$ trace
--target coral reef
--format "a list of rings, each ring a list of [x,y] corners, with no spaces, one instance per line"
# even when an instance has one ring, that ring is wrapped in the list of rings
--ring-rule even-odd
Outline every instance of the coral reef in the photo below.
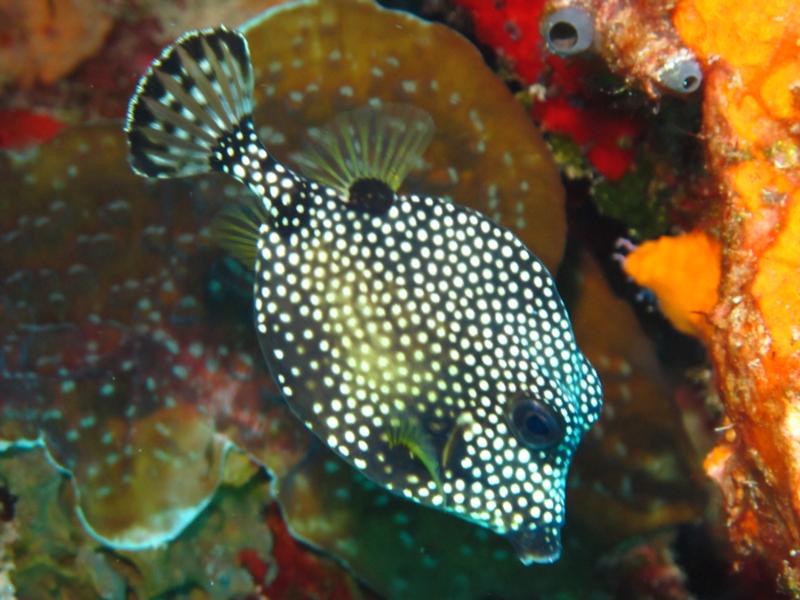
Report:
[[[281,4],[284,0],[184,0],[180,2],[165,2],[158,0],[143,0],[142,5],[143,12],[156,18],[160,25],[160,40],[161,44],[167,44],[185,32],[194,29],[214,26],[222,22],[231,27],[238,27],[262,13],[271,6]]]
[[[223,486],[204,512],[178,540],[160,547],[136,552],[114,550],[99,546],[88,536],[70,508],[72,489],[40,453],[28,452],[0,458],[0,478],[19,495],[13,521],[4,523],[4,565],[13,565],[7,585],[13,585],[19,598],[160,598],[189,597],[201,600],[240,598],[335,598],[356,600],[370,598],[347,573],[331,561],[317,556],[290,538],[273,502],[270,482],[258,474],[258,469],[240,455],[227,464]],[[262,566],[257,574],[253,567],[257,564]],[[338,589],[338,596],[327,593]]]
[[[17,496],[12,523],[17,528],[17,534],[5,548],[5,559],[14,565],[9,575],[19,598],[42,598],[53,597],[60,593],[65,598],[90,598],[96,595],[89,573],[81,570],[76,557],[89,539],[77,523],[73,511],[64,509],[64,498],[72,495],[63,478],[55,471],[42,453],[26,452],[15,456],[5,455],[0,460],[0,476],[7,490]]]
[[[11,555],[10,545],[18,539],[17,525],[9,521],[12,519],[4,519],[0,532],[0,597],[5,598],[15,598],[16,590],[11,578],[15,568],[13,557]]]
[[[711,314],[713,330],[708,344],[730,427],[705,465],[724,492],[731,536],[742,556],[762,557],[790,593],[800,593],[800,560],[795,549],[800,545],[800,467],[797,438],[797,398],[800,393],[800,353],[798,349],[798,227],[800,211],[800,167],[797,124],[800,109],[797,92],[800,82],[796,42],[800,28],[800,11],[795,3],[783,1],[760,7],[703,0],[680,2],[673,20],[687,44],[709,63],[704,103],[704,134],[708,142],[708,162],[721,189],[721,274],[719,300]]]
[[[21,150],[50,140],[58,134],[63,128],[64,124],[47,114],[26,110],[10,110],[0,110],[0,150]]]
[[[800,524],[799,474],[796,403],[800,370],[798,310],[798,235],[800,231],[800,170],[798,130],[800,71],[795,42],[800,31],[800,12],[794,3],[778,2],[763,8],[701,0],[679,2],[673,21],[685,41],[707,64],[702,135],[707,142],[707,162],[720,193],[697,229],[690,233],[642,245],[627,258],[626,270],[638,281],[656,291],[661,307],[678,329],[702,338],[708,346],[727,420],[725,432],[705,461],[706,470],[723,492],[731,538],[742,557],[765,561],[789,594],[800,593],[800,565],[796,553]]]
[[[570,516],[564,533],[564,554],[556,565],[523,567],[504,539],[449,515],[400,499],[381,490],[324,448],[320,448],[306,463],[281,486],[279,497],[291,532],[339,559],[384,598],[462,598],[466,600],[490,597],[524,600],[533,596],[549,597],[558,593],[576,597],[585,596],[593,587],[587,570],[593,565],[592,552],[601,550],[580,536],[572,537],[576,526]]]
[[[309,551],[304,545],[296,540],[276,506],[272,506],[267,513],[267,521],[275,538],[274,559],[279,568],[275,577],[263,589],[268,598],[323,598],[331,600],[352,600],[374,598],[370,592],[360,589],[352,578],[343,575],[342,569],[331,560]],[[257,573],[259,568],[250,566],[251,575]]]
[[[625,272],[640,285],[655,293],[660,302],[659,307],[675,328],[684,333],[708,339],[711,334],[711,313],[717,302],[717,292],[720,280],[721,249],[718,241],[700,229],[678,236],[667,236],[643,243],[628,255],[623,262]]]
[[[72,474],[82,517],[96,536],[117,547],[147,546],[177,535],[205,505],[220,482],[222,460],[231,439],[281,474],[303,455],[306,437],[300,426],[268,397],[275,391],[266,374],[255,368],[256,349],[249,325],[246,292],[240,300],[241,313],[225,315],[218,303],[236,306],[223,297],[214,302],[214,292],[226,270],[210,268],[222,260],[209,249],[207,226],[215,209],[224,198],[220,189],[207,188],[208,197],[197,189],[191,202],[185,187],[169,187],[156,191],[128,171],[124,141],[117,125],[70,128],[54,141],[20,157],[3,156],[0,172],[10,197],[26,198],[24,203],[6,203],[0,212],[3,285],[0,317],[2,418],[0,426],[3,448],[44,446],[55,463]]]
[[[15,83],[24,86],[30,86],[38,82],[49,84],[69,73],[83,60],[97,51],[102,45],[112,26],[115,6],[119,4],[116,0],[63,0],[55,3],[44,0],[32,0],[25,2],[5,0],[0,5],[0,37],[3,41],[0,51],[0,86]]]
[[[698,125],[696,96],[691,94],[703,78],[696,59],[676,34],[670,19],[673,3],[663,2],[534,1],[482,2],[455,0],[471,18],[476,38],[494,49],[500,63],[500,73],[515,84],[525,86],[518,94],[544,132],[559,164],[568,178],[589,181],[591,196],[602,213],[619,220],[628,227],[628,235],[638,239],[669,233],[669,220],[686,209],[686,189],[700,163],[690,132]],[[692,80],[688,89],[671,89],[684,80]],[[660,112],[660,119],[651,118],[654,109]]]
[[[705,493],[701,484],[702,475],[682,425],[680,414],[674,403],[675,383],[660,363],[652,344],[639,324],[631,307],[615,296],[604,279],[599,265],[587,254],[581,256],[576,269],[577,289],[571,308],[576,338],[598,369],[604,385],[605,405],[602,419],[584,442],[585,447],[577,458],[573,475],[576,481],[568,492],[573,495],[573,515],[582,520],[596,535],[622,539],[689,521],[701,515],[705,506]],[[605,516],[601,524],[594,518],[599,510]]]
[[[610,573],[612,581],[613,597],[623,599],[674,600],[692,600],[696,597],[687,588],[686,576],[676,561],[671,548],[674,543],[674,537],[668,534],[657,537],[645,544],[639,544],[619,551],[603,560],[603,570]]]
[[[240,597],[257,592],[257,583],[239,559],[242,552],[252,552],[260,556],[270,557],[275,548],[271,530],[263,516],[264,507],[270,503],[271,496],[267,482],[257,479],[238,488],[224,488],[206,512],[173,543],[148,550],[133,552],[86,552],[78,556],[97,573],[106,575],[102,579],[95,574],[95,581],[105,586],[120,589],[134,586],[139,595],[146,598],[161,597],[175,590],[202,590],[205,597],[216,600]],[[281,567],[274,563],[266,578],[274,577]],[[107,591],[99,589],[104,597],[113,596]]]
[[[543,36],[551,50],[557,54],[570,56],[583,49],[597,52],[613,72],[620,74],[630,86],[640,86],[651,98],[658,99],[662,93],[687,94],[697,91],[702,81],[702,74],[697,59],[676,33],[670,18],[674,5],[672,1],[654,0],[550,0],[546,5],[542,27]]]
[[[535,107],[533,111],[534,115],[540,122],[543,130],[547,132],[565,135],[585,153],[586,159],[606,180],[615,181],[621,179],[629,170],[634,161],[633,141],[641,134],[641,124],[627,115],[609,113],[600,109],[587,109],[564,98],[555,98]]]
[[[131,89],[140,75],[163,46],[187,30],[224,23],[232,27],[240,26],[279,0],[143,0],[135,2],[119,0],[34,0],[23,2],[5,0],[0,2],[0,87],[3,93],[0,106],[26,111],[33,107],[74,124],[99,116],[118,118],[123,115]],[[15,130],[23,125],[15,119]],[[0,131],[8,136],[5,125]],[[7,147],[0,137],[0,147]]]
[[[754,581],[763,565],[787,594],[800,595],[800,498],[799,386],[800,84],[800,10],[787,0],[756,6],[717,1],[454,0],[471,18],[475,38],[496,51],[499,73],[518,90],[518,104],[469,42],[446,28],[358,1],[297,2],[259,17],[246,26],[257,71],[257,125],[270,148],[290,162],[308,130],[373,99],[416,103],[432,114],[438,130],[424,164],[409,177],[404,189],[453,196],[513,228],[555,271],[562,262],[566,221],[558,172],[531,118],[539,122],[567,177],[588,179],[582,186],[601,214],[617,219],[640,245],[624,259],[626,273],[656,294],[662,311],[678,330],[704,341],[715,371],[699,390],[677,385],[629,306],[611,291],[600,268],[583,249],[606,232],[577,230],[558,284],[571,307],[576,335],[604,379],[605,414],[578,454],[571,474],[564,559],[555,567],[522,569],[502,541],[471,525],[384,494],[315,444],[278,398],[254,343],[250,313],[250,275],[214,248],[209,229],[216,211],[241,193],[213,178],[151,185],[129,174],[119,122],[132,86],[163,43],[187,28],[217,23],[242,24],[268,3],[251,1],[121,2],[0,3],[3,16],[0,179],[6,200],[0,206],[0,593],[37,597],[371,597],[328,554],[385,597],[473,597],[590,596],[687,598],[697,583],[677,549],[685,523],[704,518],[711,529],[722,524],[708,504],[697,456],[713,446],[702,466],[720,490],[739,570]],[[695,137],[694,75],[694,60],[704,61],[703,126]],[[91,126],[74,124],[97,114],[117,120]],[[708,178],[692,148],[706,147]],[[715,385],[726,415],[720,424],[713,391]]]
[[[519,0],[499,3],[490,3],[473,0],[457,0],[457,4],[467,11],[471,17],[477,39],[494,48],[505,70],[529,85],[547,81],[547,88],[535,91],[532,95],[532,113],[544,131],[562,134],[578,146],[595,169],[610,179],[618,179],[626,172],[634,158],[627,149],[640,126],[629,114],[609,114],[607,107],[587,107],[584,102],[574,102],[574,98],[584,96],[587,88],[583,80],[592,72],[581,62],[568,62],[558,56],[548,54],[540,30],[540,20],[546,8],[544,0],[529,2]]]
[[[670,17],[675,4],[667,1],[629,0],[510,0],[490,3],[477,0],[456,0],[472,17],[476,37],[494,49],[509,68],[527,83],[536,83],[548,68],[555,69],[559,83],[566,83],[572,91],[582,86],[577,81],[575,69],[545,54],[545,46],[558,56],[567,57],[592,52],[603,58],[612,71],[623,77],[630,85],[639,86],[652,98],[659,98],[663,92],[685,94],[695,92],[702,81],[702,72],[691,50],[685,46],[675,31]],[[572,69],[570,77],[563,76]],[[587,69],[578,69],[585,74]]]
[[[489,3],[479,0],[456,0],[456,4],[468,11],[473,23],[475,36],[482,42],[495,50],[508,68],[512,70],[527,83],[532,83],[537,81],[545,68],[546,61],[539,32],[539,26],[545,3],[541,0],[511,0]]]
[[[340,112],[362,106],[375,98],[391,102],[412,103],[430,113],[437,130],[425,155],[426,167],[410,174],[401,190],[451,196],[510,227],[552,270],[558,265],[563,249],[565,230],[562,190],[555,165],[537,129],[504,86],[484,64],[478,51],[466,40],[449,29],[404,13],[384,10],[370,2],[334,0],[317,5],[282,7],[249,24],[246,32],[257,71],[255,123],[260,124],[262,137],[279,158],[288,160],[304,141],[307,128],[324,125]],[[420,54],[436,55],[436,61],[419,61]],[[404,31],[404,43],[398,43],[395,32]],[[285,32],[280,36],[270,35],[273,28]]]

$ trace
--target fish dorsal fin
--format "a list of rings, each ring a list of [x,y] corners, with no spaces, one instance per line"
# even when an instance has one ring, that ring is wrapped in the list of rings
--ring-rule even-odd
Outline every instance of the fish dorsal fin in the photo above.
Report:
[[[415,419],[398,419],[391,422],[387,430],[387,437],[390,447],[403,447],[426,468],[437,488],[441,490],[441,482],[439,464],[434,446],[429,435],[423,429]]]
[[[253,267],[255,261],[261,225],[268,222],[268,214],[260,202],[256,203],[236,204],[228,207],[220,211],[214,218],[212,225],[212,234],[215,240],[227,251],[249,269]]]
[[[293,160],[305,176],[338,190],[342,196],[355,205],[363,205],[374,200],[380,203],[382,189],[393,195],[399,188],[407,174],[419,164],[434,132],[434,123],[426,111],[411,105],[382,103],[376,106],[368,105],[339,115],[323,127],[309,129],[306,143],[302,151],[293,155]]]

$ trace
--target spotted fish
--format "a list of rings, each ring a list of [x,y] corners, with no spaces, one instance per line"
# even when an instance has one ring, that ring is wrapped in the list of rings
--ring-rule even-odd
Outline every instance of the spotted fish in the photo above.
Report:
[[[582,435],[598,417],[603,397],[596,372],[577,348],[567,313],[548,270],[514,234],[478,213],[446,199],[398,193],[403,177],[419,162],[434,128],[429,115],[411,106],[376,103],[340,116],[327,128],[316,130],[306,151],[296,161],[303,173],[285,166],[260,142],[252,120],[253,71],[246,40],[240,33],[221,28],[186,33],[156,59],[142,79],[129,105],[126,127],[132,169],[149,178],[173,178],[218,171],[239,181],[252,192],[243,208],[230,211],[220,230],[225,241],[242,259],[253,263],[255,321],[263,354],[287,402],[302,421],[334,451],[379,484],[403,497],[457,515],[510,538],[524,564],[555,561],[560,556],[567,469]]]

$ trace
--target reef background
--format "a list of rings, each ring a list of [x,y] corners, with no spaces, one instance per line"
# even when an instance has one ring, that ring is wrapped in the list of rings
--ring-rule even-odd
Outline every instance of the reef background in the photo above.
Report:
[[[212,183],[152,187],[128,173],[119,127],[134,83],[163,46],[185,30],[221,23],[240,25],[275,2],[251,0],[157,2],[112,0],[0,0],[0,339],[0,452],[0,598],[146,598],[763,598],[800,596],[798,445],[800,192],[800,62],[797,58],[800,10],[788,0],[759,7],[706,0],[605,2],[432,0],[384,3],[445,24],[469,38],[524,111],[491,128],[493,148],[519,149],[518,136],[539,127],[559,166],[565,191],[563,214],[536,204],[495,206],[499,219],[517,218],[558,276],[581,346],[600,372],[606,392],[604,416],[580,447],[570,478],[564,558],[556,566],[522,569],[502,542],[457,521],[386,496],[315,446],[277,398],[250,331],[247,293],[240,293],[241,272],[214,246],[208,229],[226,194]],[[598,37],[590,53],[564,59],[549,53],[539,25],[547,15],[570,4],[590,14]],[[663,58],[687,51],[697,58],[705,80],[701,91],[678,96],[663,87]],[[177,539],[156,548],[132,550],[131,522],[181,532]],[[461,155],[463,172],[511,188],[516,175],[486,160],[482,171]],[[147,517],[210,499],[187,528],[175,510],[168,527]],[[458,130],[446,129],[436,156],[459,159]],[[502,93],[471,97],[467,108],[495,114]],[[315,115],[314,102],[279,136],[304,129]],[[536,198],[562,197],[559,181],[542,179]],[[431,60],[463,51],[431,37]],[[131,490],[99,483],[124,481],[128,472],[143,474]],[[478,76],[466,58],[455,74],[469,83]],[[125,456],[122,437],[149,451],[142,456]],[[268,56],[278,47],[256,33],[251,41]],[[415,52],[411,37],[393,42],[399,54]],[[33,441],[42,430],[50,437],[49,457]],[[431,185],[452,185],[444,175]]]

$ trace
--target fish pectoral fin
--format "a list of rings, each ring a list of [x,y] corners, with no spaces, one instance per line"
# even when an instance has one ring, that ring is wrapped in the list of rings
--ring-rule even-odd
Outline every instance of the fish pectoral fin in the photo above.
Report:
[[[442,491],[440,472],[440,466],[434,446],[430,436],[415,419],[398,420],[392,421],[387,430],[387,441],[390,447],[403,447],[417,460],[421,463],[428,472],[440,492]]]
[[[423,155],[432,138],[435,128],[431,117],[423,110],[412,105],[383,103],[379,106],[368,105],[341,114],[323,127],[310,129],[303,150],[290,157],[305,176],[336,189],[355,207],[375,212],[388,207],[407,174],[421,163]]]
[[[215,215],[212,225],[212,235],[219,244],[234,257],[249,269],[253,269],[257,252],[260,227],[262,223],[268,222],[269,215],[261,202],[252,203],[229,206]]]
[[[466,412],[460,415],[456,420],[451,430],[444,447],[442,454],[442,465],[444,469],[447,469],[453,454],[453,450],[457,441],[462,439],[463,431],[474,423],[474,419],[470,413]]]

